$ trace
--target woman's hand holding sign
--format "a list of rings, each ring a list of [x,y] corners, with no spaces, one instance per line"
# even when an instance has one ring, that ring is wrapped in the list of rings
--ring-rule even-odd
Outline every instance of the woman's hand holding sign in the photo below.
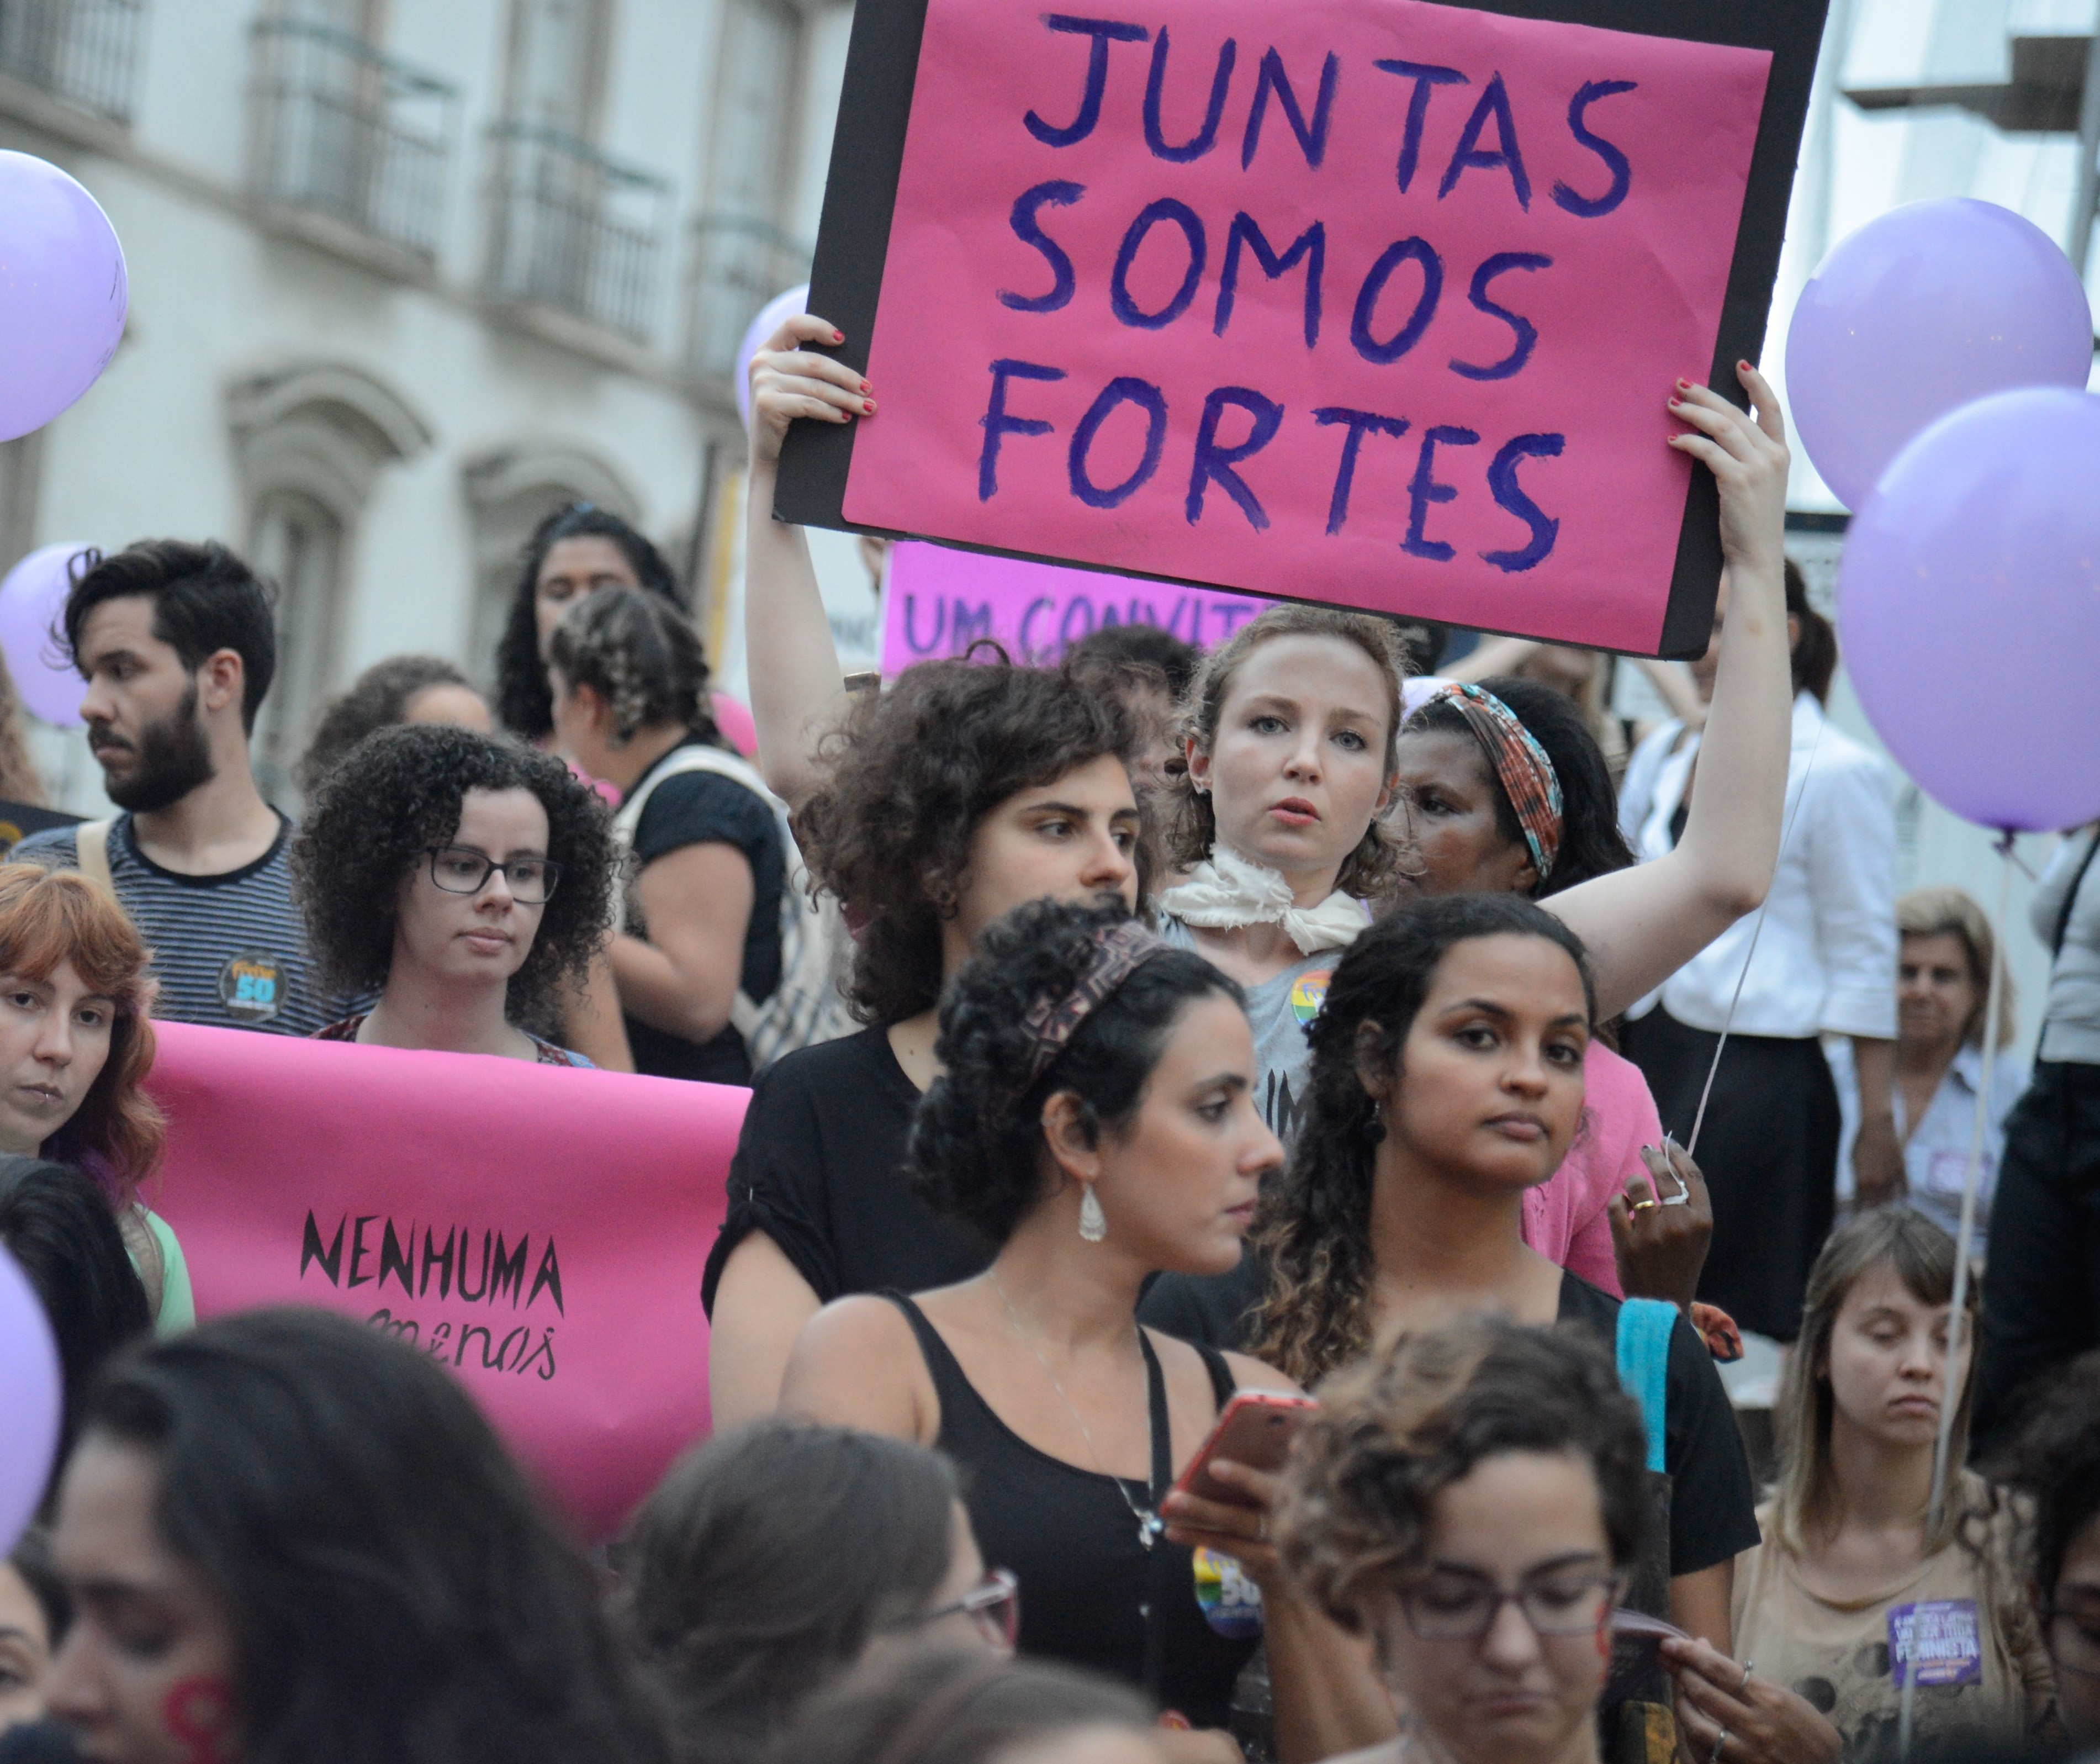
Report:
[[[1720,534],[1723,555],[1732,578],[1749,569],[1767,570],[1783,593],[1784,521],[1789,457],[1783,418],[1776,394],[1759,372],[1745,361],[1737,363],[1738,378],[1754,405],[1754,415],[1738,409],[1710,388],[1680,380],[1667,405],[1673,417],[1692,426],[1694,432],[1672,435],[1668,444],[1704,462],[1714,474],[1720,491]]]
[[[876,412],[871,386],[862,375],[840,361],[801,347],[806,343],[841,344],[845,336],[829,321],[805,313],[790,316],[752,358],[750,370],[751,408],[751,458],[754,467],[777,464],[788,424],[801,418],[840,423]]]

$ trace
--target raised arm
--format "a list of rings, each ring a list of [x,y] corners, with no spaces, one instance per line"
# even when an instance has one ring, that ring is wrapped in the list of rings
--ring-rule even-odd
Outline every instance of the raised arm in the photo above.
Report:
[[[1784,522],[1788,458],[1783,418],[1772,388],[1745,362],[1737,372],[1756,409],[1754,420],[1705,387],[1680,385],[1670,409],[1692,429],[1669,442],[1706,465],[1719,483],[1720,533],[1730,590],[1714,687],[1684,834],[1665,857],[1586,882],[1541,903],[1585,939],[1592,956],[1600,1018],[1617,1015],[1661,983],[1765,898],[1778,855],[1791,741],[1792,688],[1784,578]]]
[[[750,702],[757,732],[759,766],[769,785],[792,807],[815,785],[815,742],[845,712],[847,702],[840,664],[805,536],[800,528],[774,520],[772,512],[781,446],[789,423],[799,418],[843,423],[875,410],[865,380],[843,364],[798,347],[805,342],[844,340],[827,321],[800,314],[789,318],[752,359],[751,440],[745,523],[745,636]]]

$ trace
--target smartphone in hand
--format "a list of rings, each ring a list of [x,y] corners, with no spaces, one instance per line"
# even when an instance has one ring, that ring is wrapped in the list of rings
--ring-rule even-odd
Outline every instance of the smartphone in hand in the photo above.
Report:
[[[1174,1485],[1174,1491],[1229,1505],[1251,1505],[1244,1493],[1211,1475],[1210,1464],[1220,1459],[1272,1473],[1282,1469],[1299,1427],[1318,1406],[1314,1399],[1266,1390],[1237,1391],[1224,1408],[1209,1437]]]

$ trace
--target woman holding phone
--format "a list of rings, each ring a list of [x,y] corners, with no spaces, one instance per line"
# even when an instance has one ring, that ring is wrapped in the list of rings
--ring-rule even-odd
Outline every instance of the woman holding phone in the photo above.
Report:
[[[1023,908],[989,931],[942,1001],[939,1077],[915,1115],[910,1156],[917,1191],[999,1246],[984,1273],[932,1293],[846,1298],[805,1327],[788,1367],[783,1407],[941,1448],[964,1467],[973,1523],[986,1555],[1018,1574],[1021,1596],[1020,1648],[1137,1682],[1195,1727],[1221,1728],[1256,1632],[1215,1556],[1228,1556],[1260,1588],[1281,1757],[1316,1759],[1379,1735],[1380,1699],[1361,1660],[1282,1579],[1265,1538],[1268,1479],[1242,1466],[1214,1470],[1250,1504],[1180,1501],[1162,1514],[1169,1486],[1238,1387],[1295,1393],[1291,1381],[1247,1357],[1191,1346],[1136,1324],[1136,1298],[1147,1276],[1165,1267],[1203,1274],[1230,1267],[1279,1146],[1255,1111],[1253,1041],[1235,984],[1193,953],[1167,947],[1122,911],[1041,902]]]

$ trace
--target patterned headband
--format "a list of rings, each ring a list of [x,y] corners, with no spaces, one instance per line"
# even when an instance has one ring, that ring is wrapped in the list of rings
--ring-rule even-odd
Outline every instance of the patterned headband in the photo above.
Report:
[[[1555,771],[1545,749],[1502,700],[1474,684],[1453,683],[1440,688],[1423,705],[1449,701],[1480,743],[1515,814],[1541,882],[1548,878],[1556,859],[1563,827],[1563,796]]]
[[[1087,1016],[1115,993],[1146,960],[1171,947],[1134,920],[1125,920],[1093,933],[1079,981],[1070,993],[1031,1004],[1021,1023],[1031,1041],[1028,1066],[1021,1094],[1033,1086],[1068,1045]]]

